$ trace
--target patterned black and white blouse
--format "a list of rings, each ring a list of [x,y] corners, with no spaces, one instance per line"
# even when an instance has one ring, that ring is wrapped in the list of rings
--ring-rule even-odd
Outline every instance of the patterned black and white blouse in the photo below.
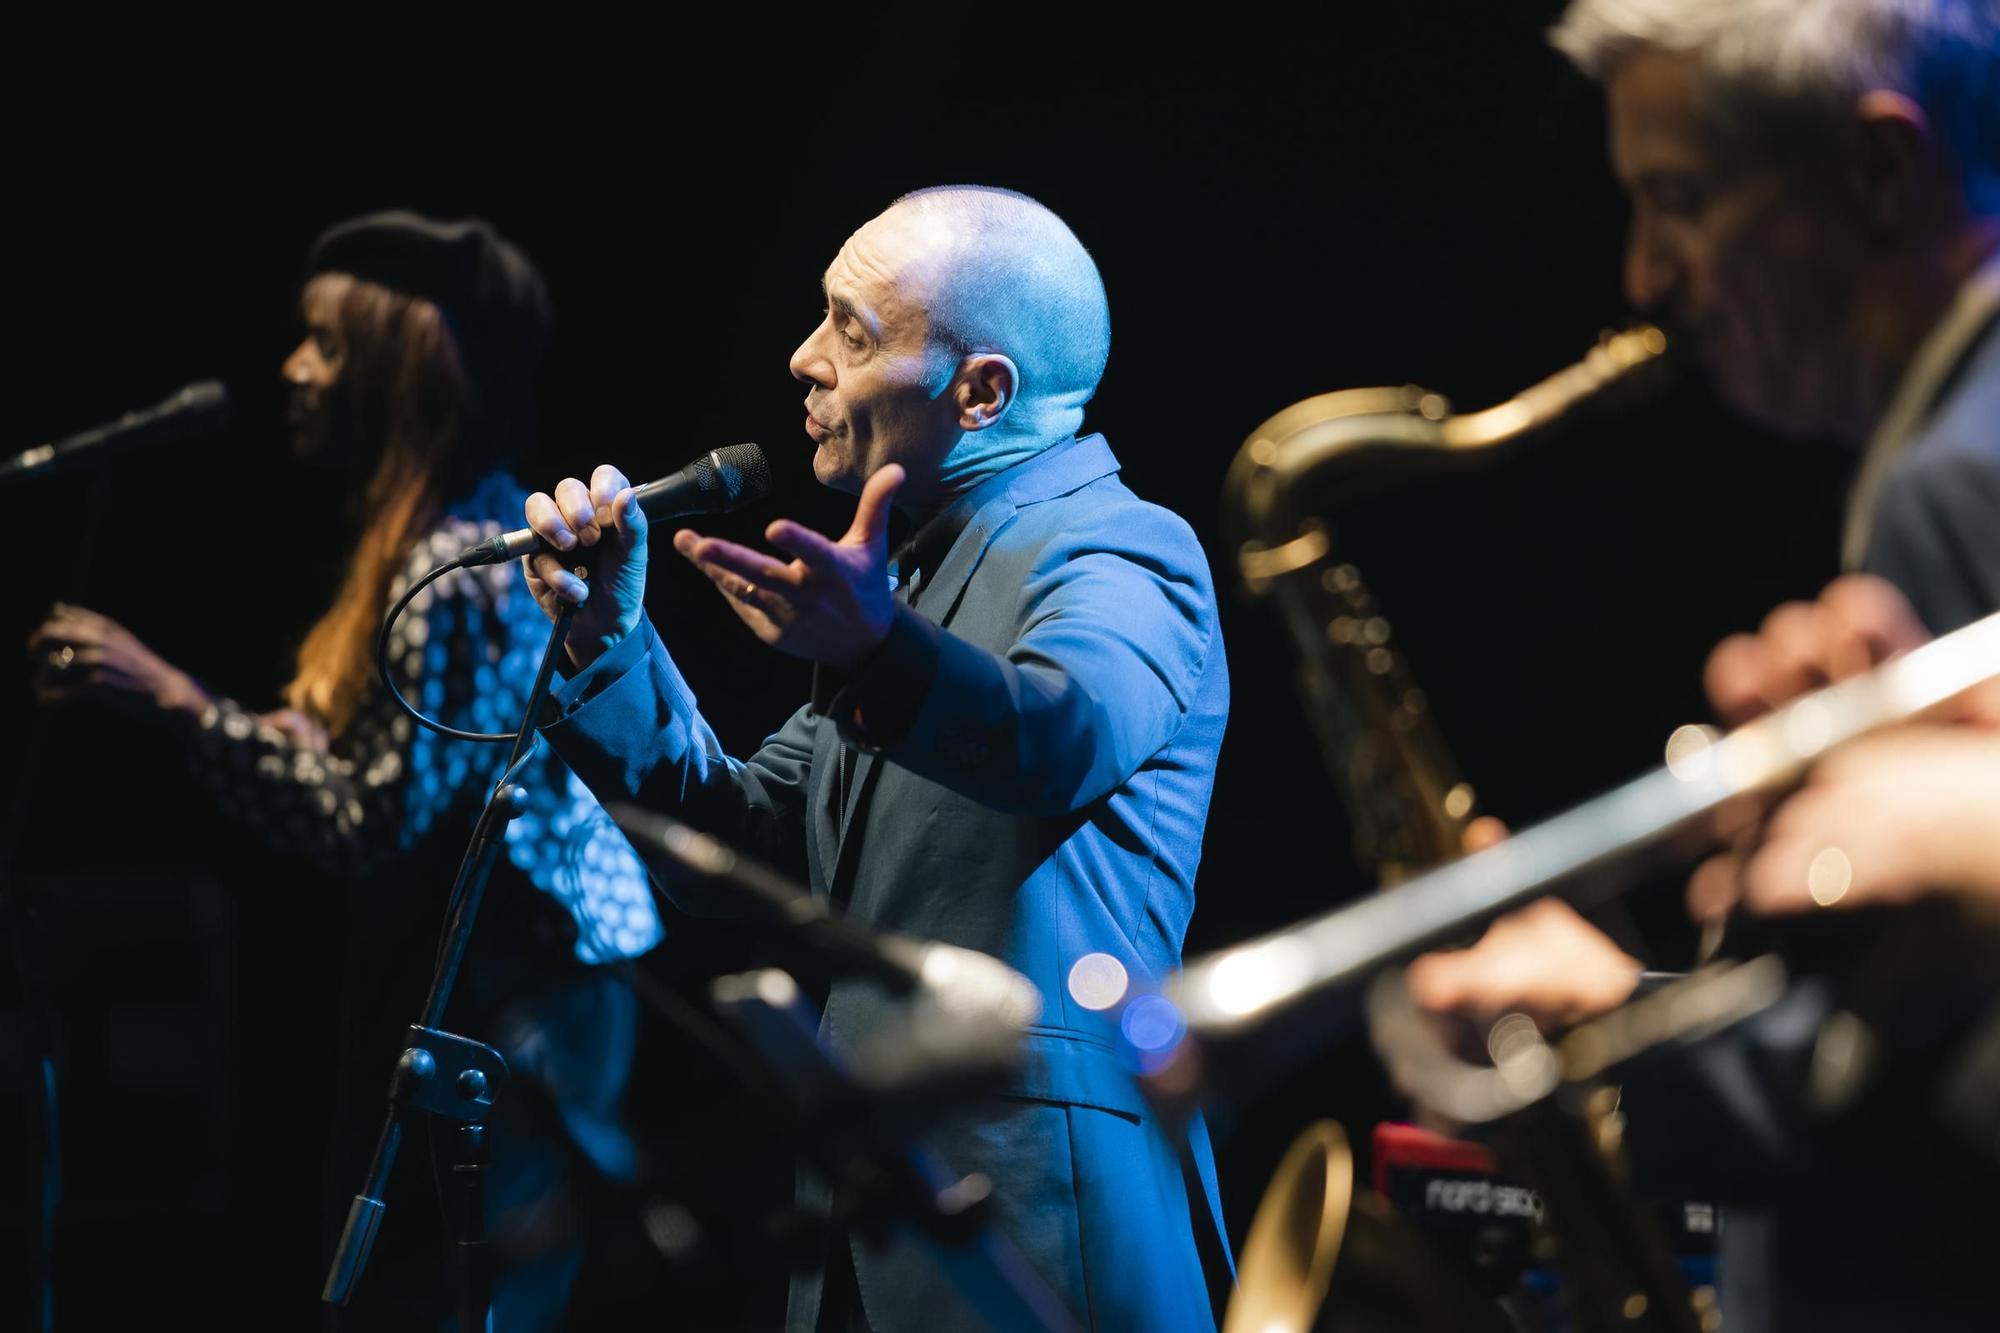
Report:
[[[306,854],[328,872],[366,878],[399,859],[451,811],[476,811],[504,765],[508,746],[447,739],[415,724],[379,687],[371,688],[351,724],[328,754],[303,747],[232,700],[218,701],[202,717],[194,752],[196,772],[227,812],[251,825],[277,850]],[[404,612],[389,641],[390,662],[405,696],[431,718],[462,730],[511,733],[519,724],[550,629],[511,562],[449,574],[422,591]],[[661,941],[662,928],[640,860],[583,784],[543,743],[522,774],[530,807],[506,827],[507,859],[539,889],[560,903],[577,925],[577,958],[589,964],[639,956]],[[390,590],[391,606],[412,583],[468,546],[522,523],[524,494],[509,476],[493,476],[456,504],[430,535],[416,545]]]

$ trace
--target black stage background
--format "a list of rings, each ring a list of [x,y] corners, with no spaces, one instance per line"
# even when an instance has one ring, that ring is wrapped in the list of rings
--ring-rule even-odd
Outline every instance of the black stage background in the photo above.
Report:
[[[221,439],[126,458],[97,477],[102,533],[90,552],[79,543],[91,482],[65,479],[12,488],[5,630],[15,645],[58,596],[105,610],[218,690],[269,707],[298,638],[330,594],[348,531],[332,482],[291,465],[282,442],[279,362],[294,340],[294,284],[307,243],[328,221],[387,205],[492,217],[543,264],[559,311],[533,484],[612,459],[642,478],[721,442],[763,441],[780,473],[771,504],[716,528],[750,535],[779,513],[840,530],[850,503],[815,488],[786,356],[819,317],[818,274],[849,231],[907,188],[966,180],[1024,189],[1063,214],[1099,259],[1113,304],[1114,356],[1088,421],[1117,447],[1133,488],[1187,516],[1222,568],[1216,518],[1223,470],[1253,424],[1293,399],[1334,388],[1414,380],[1480,407],[1567,363],[1625,313],[1617,282],[1624,211],[1604,161],[1598,100],[1540,40],[1551,6],[1429,6],[1251,34],[1187,28],[1132,45],[1033,46],[1037,20],[935,25],[891,55],[876,35],[802,28],[786,44],[821,55],[771,56],[779,28],[676,42],[607,29],[571,56],[347,29],[324,64],[277,51],[110,83],[128,90],[94,110],[16,120],[10,312],[15,326],[8,451],[81,428],[203,377],[227,378],[239,409]],[[167,740],[93,709],[52,717],[47,749],[31,754],[24,662],[7,667],[8,776],[30,800],[21,867],[50,903],[47,950],[63,1037],[65,1186],[59,1298],[64,1327],[108,1327],[155,1308],[262,1328],[311,1328],[325,1258],[316,1221],[341,901],[334,885],[252,848],[204,804]],[[1465,769],[1493,813],[1524,824],[1653,764],[1671,727],[1701,715],[1698,666],[1714,640],[1832,575],[1843,458],[1748,431],[1690,382],[1648,413],[1575,433],[1482,478],[1390,498],[1346,519],[1341,540],[1376,585]],[[752,1228],[789,1178],[716,1065],[656,1022],[634,1100],[664,1174],[646,1197],[685,1202],[710,1232],[693,1270],[673,1273],[625,1207],[608,1216],[580,1322],[723,1326],[773,1312],[779,1270]],[[1364,890],[1291,685],[1293,660],[1271,614],[1224,593],[1235,706],[1214,797],[1191,955],[1277,926]],[[650,604],[724,741],[746,751],[804,696],[807,667],[761,650],[682,561],[660,560]],[[1219,1116],[1224,1183],[1238,1236],[1275,1157],[1307,1119],[1332,1113],[1358,1134],[1394,1108],[1366,1051],[1350,1043],[1267,1097]],[[25,1179],[18,1152],[20,1009],[11,967],[5,987],[7,1325],[14,1326]],[[741,937],[687,925],[651,966],[684,994],[750,955]],[[1670,891],[1641,915],[1671,921]]]

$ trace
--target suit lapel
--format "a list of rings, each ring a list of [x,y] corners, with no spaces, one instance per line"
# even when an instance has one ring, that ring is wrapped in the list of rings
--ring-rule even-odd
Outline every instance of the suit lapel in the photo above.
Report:
[[[949,626],[970,579],[996,535],[1014,515],[1015,507],[1004,493],[981,507],[932,575],[925,576],[910,601],[928,618],[940,626]]]
[[[997,535],[1014,517],[1018,506],[1062,494],[1119,470],[1102,436],[1092,435],[1055,449],[994,481],[992,497],[975,500],[979,507],[933,573],[925,575],[908,600],[919,612],[940,626],[950,626],[971,578]],[[829,891],[837,902],[849,903],[864,839],[858,837],[883,766],[876,754],[858,753],[843,799],[838,771],[842,748],[836,726],[826,725],[814,759],[816,795],[814,816],[819,822],[819,855]]]
[[[841,812],[837,805],[840,787],[838,772],[842,745],[837,728],[829,718],[822,718],[817,728],[812,767],[811,797],[808,818],[809,853],[820,876],[820,886],[830,892],[834,881],[840,844]]]
[[[878,777],[880,765],[875,755],[861,751],[857,756],[846,804],[840,826],[830,886],[835,901],[844,904],[851,903],[853,884],[863,840],[854,834],[865,817],[863,813]]]
[[[1004,491],[982,505],[933,574],[926,575],[906,600],[922,614],[940,625],[948,625],[971,577],[993,539],[1016,510]],[[868,805],[880,776],[881,762],[876,754],[862,751],[857,756],[839,816],[827,883],[837,902],[849,901],[863,840],[855,835],[865,822]],[[828,809],[832,809],[840,783],[836,777],[824,784]],[[842,744],[836,738],[826,757],[837,771]]]

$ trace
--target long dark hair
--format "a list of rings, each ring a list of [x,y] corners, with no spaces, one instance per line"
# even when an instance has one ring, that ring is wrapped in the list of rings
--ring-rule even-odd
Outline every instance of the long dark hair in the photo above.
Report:
[[[360,498],[365,521],[335,600],[308,633],[298,651],[296,675],[283,692],[289,705],[315,718],[336,738],[352,721],[373,679],[373,646],[393,581],[416,542],[436,525],[446,500],[493,460],[481,459],[479,415],[458,344],[443,311],[431,302],[340,273],[322,273],[306,285],[302,305],[333,311],[342,350],[339,387],[348,443],[380,450]]]

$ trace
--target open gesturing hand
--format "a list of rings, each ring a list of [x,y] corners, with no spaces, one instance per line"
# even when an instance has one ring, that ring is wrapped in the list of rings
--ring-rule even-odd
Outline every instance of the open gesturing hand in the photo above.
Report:
[[[895,604],[887,582],[887,531],[892,499],[904,480],[904,469],[893,463],[876,471],[864,485],[850,529],[836,542],[787,519],[773,522],[766,530],[766,539],[793,558],[788,563],[731,542],[683,530],[675,534],[674,548],[710,578],[739,617],[763,642],[792,655],[850,670],[864,660],[887,634]]]

